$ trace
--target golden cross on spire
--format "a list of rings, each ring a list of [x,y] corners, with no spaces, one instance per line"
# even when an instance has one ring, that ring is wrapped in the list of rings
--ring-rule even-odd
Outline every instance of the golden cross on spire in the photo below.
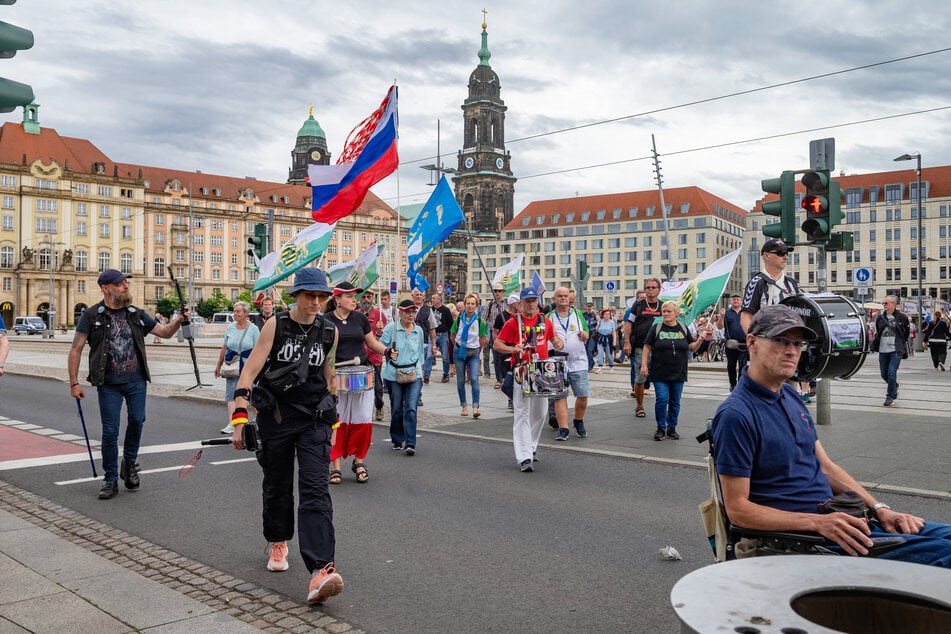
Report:
[[[487,28],[486,17],[487,12],[486,9],[482,9],[483,17],[483,21],[482,28],[485,29]]]
[[[312,104],[310,104],[309,115],[311,117],[313,117],[314,105]]]

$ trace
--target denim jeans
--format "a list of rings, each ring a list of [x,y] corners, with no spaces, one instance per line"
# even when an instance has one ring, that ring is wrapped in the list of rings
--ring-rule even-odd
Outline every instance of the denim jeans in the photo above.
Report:
[[[598,343],[598,365],[608,365],[613,368],[614,362],[612,350],[612,345],[605,343]]]
[[[422,387],[422,378],[412,383],[402,384],[395,381],[387,381],[386,386],[390,397],[391,407],[391,416],[390,431],[391,441],[395,444],[415,447],[416,443],[417,421],[417,407]]]
[[[425,352],[425,358],[423,364],[423,371],[424,377],[429,378],[431,373],[435,358],[432,352],[432,341],[427,338],[424,344]]]
[[[288,541],[294,536],[294,476],[296,455],[298,488],[297,523],[300,552],[307,570],[312,573],[335,559],[335,542],[332,501],[329,492],[329,470],[331,446],[331,426],[315,421],[313,415],[285,405],[281,409],[282,421],[276,423],[273,411],[259,411],[257,418],[262,444],[258,459],[263,471],[262,491],[263,499],[263,531],[265,539],[270,542]]]
[[[449,353],[449,332],[444,333],[438,333],[436,336],[436,344],[442,358],[442,373],[443,377],[448,377],[450,369],[451,361]]]
[[[469,381],[472,393],[472,402],[473,406],[478,407],[480,403],[480,390],[478,378],[479,366],[479,356],[472,356],[462,360],[455,358],[456,377],[457,389],[460,405],[466,405],[466,370],[468,367],[469,377]]]
[[[597,347],[596,335],[591,335],[589,339],[586,344],[586,351],[588,362],[588,370],[591,371],[595,364],[595,355]]]
[[[898,390],[897,373],[901,360],[901,356],[897,353],[892,352],[888,353],[879,353],[880,372],[882,380],[887,383],[887,387],[886,396],[893,399],[897,397]]]
[[[902,535],[907,540],[905,544],[881,555],[878,558],[937,566],[947,569],[951,567],[951,525],[929,522],[925,522],[924,527],[917,535]],[[879,537],[891,536],[895,534],[885,532],[877,522],[872,522],[870,526],[871,530],[870,537]]]
[[[680,381],[662,381],[654,380],[655,400],[655,417],[658,428],[675,429],[679,419],[681,397],[684,383]]]
[[[127,416],[126,432],[123,444],[123,460],[136,461],[145,418],[147,383],[143,380],[128,383],[112,385],[102,385],[97,388],[97,392],[102,426],[102,439],[101,450],[104,481],[118,481],[118,441],[122,400],[126,401]]]

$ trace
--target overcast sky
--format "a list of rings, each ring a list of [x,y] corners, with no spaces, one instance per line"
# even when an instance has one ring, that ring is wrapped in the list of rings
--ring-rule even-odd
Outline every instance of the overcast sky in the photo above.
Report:
[[[748,210],[762,194],[758,182],[787,169],[807,168],[809,139],[836,137],[836,170],[859,174],[912,166],[891,162],[900,153],[921,151],[925,166],[951,164],[951,109],[854,125],[843,124],[951,106],[951,51],[685,107],[679,105],[946,48],[951,27],[946,1],[888,2],[636,2],[620,0],[498,2],[356,0],[351,2],[228,0],[176,0],[125,2],[110,0],[25,0],[0,8],[0,18],[34,31],[36,46],[0,63],[0,76],[31,83],[40,106],[40,123],[64,135],[89,139],[114,160],[285,182],[295,136],[313,103],[333,157],[339,156],[347,133],[377,106],[394,78],[400,86],[400,170],[373,189],[392,206],[423,202],[430,192],[428,174],[418,167],[435,161],[439,120],[444,165],[454,167],[462,139],[462,111],[469,75],[478,62],[483,6],[488,10],[490,64],[499,75],[507,110],[506,139],[516,177],[516,213],[533,200],[654,189],[650,134],[655,134],[666,187],[697,185]],[[650,111],[621,121],[518,141],[522,138]],[[0,117],[0,121],[20,121],[20,110]],[[824,126],[842,127],[788,135]]]

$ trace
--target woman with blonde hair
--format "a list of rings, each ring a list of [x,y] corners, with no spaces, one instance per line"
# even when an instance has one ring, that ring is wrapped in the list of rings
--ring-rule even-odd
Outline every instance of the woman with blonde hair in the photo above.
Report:
[[[678,320],[680,305],[675,301],[665,301],[661,307],[662,321],[651,328],[648,332],[643,349],[642,362],[640,371],[642,376],[650,376],[655,389],[655,416],[657,428],[653,437],[656,442],[667,438],[675,440],[681,438],[676,430],[680,409],[680,403],[683,386],[687,379],[688,351],[696,351],[702,343],[701,339],[693,337],[687,327]]]
[[[450,330],[450,336],[454,346],[453,358],[456,371],[457,390],[461,407],[461,416],[468,416],[468,410],[465,387],[467,376],[471,387],[474,419],[480,417],[480,390],[478,381],[481,355],[481,351],[488,341],[488,328],[478,311],[479,300],[477,295],[469,293],[464,300],[464,310],[455,320]]]

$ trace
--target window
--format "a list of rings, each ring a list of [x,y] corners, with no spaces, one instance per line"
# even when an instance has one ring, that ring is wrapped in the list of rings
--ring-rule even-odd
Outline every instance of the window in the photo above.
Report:
[[[110,205],[101,205],[100,210],[99,217],[104,218],[109,218],[111,213]]]
[[[87,236],[87,223],[84,221],[78,221],[76,225],[77,229],[77,236]]]
[[[132,216],[132,211],[130,207],[122,207],[121,210],[122,218],[126,219],[130,219]]]
[[[0,268],[7,269],[12,269],[14,266],[14,250],[12,246],[0,247]]]
[[[77,250],[74,255],[74,259],[75,267],[77,272],[88,272],[88,252],[84,250]]]
[[[156,231],[155,236],[155,242],[158,244],[164,244],[165,240],[164,238],[165,234],[163,231]]]
[[[36,218],[36,229],[37,233],[57,233],[57,220],[54,218]]]
[[[127,274],[132,274],[132,263],[133,259],[131,254],[123,253],[120,257],[120,272]]]
[[[581,222],[585,222],[589,221],[590,216],[590,212],[588,211],[583,211],[585,212],[581,212]]]
[[[132,227],[129,225],[123,225],[122,228],[122,238],[127,239],[131,238],[132,236]]]
[[[154,261],[153,266],[153,273],[155,277],[164,277],[166,274],[165,263],[165,259],[161,257],[157,257]]]
[[[100,251],[98,254],[98,272],[101,272],[111,267],[111,256],[110,252],[106,251]]]
[[[9,215],[4,215],[2,218],[2,230],[14,230],[14,217]]]
[[[105,223],[101,223],[99,226],[99,237],[108,238],[110,234],[109,229],[109,225]]]
[[[885,187],[885,204],[899,204],[902,199],[902,194],[903,186],[900,184],[887,184]]]
[[[863,196],[863,188],[847,188],[845,193],[846,201],[846,207],[849,208],[859,207],[861,205]]]
[[[112,196],[112,189],[110,186],[100,185],[98,187],[98,194],[101,196]]]
[[[12,196],[8,196],[4,195],[6,196],[2,196],[2,203],[0,203],[0,207],[4,209],[14,209],[14,199]]]
[[[57,201],[53,200],[43,199],[36,199],[35,202],[35,210],[38,212],[57,212]]]

